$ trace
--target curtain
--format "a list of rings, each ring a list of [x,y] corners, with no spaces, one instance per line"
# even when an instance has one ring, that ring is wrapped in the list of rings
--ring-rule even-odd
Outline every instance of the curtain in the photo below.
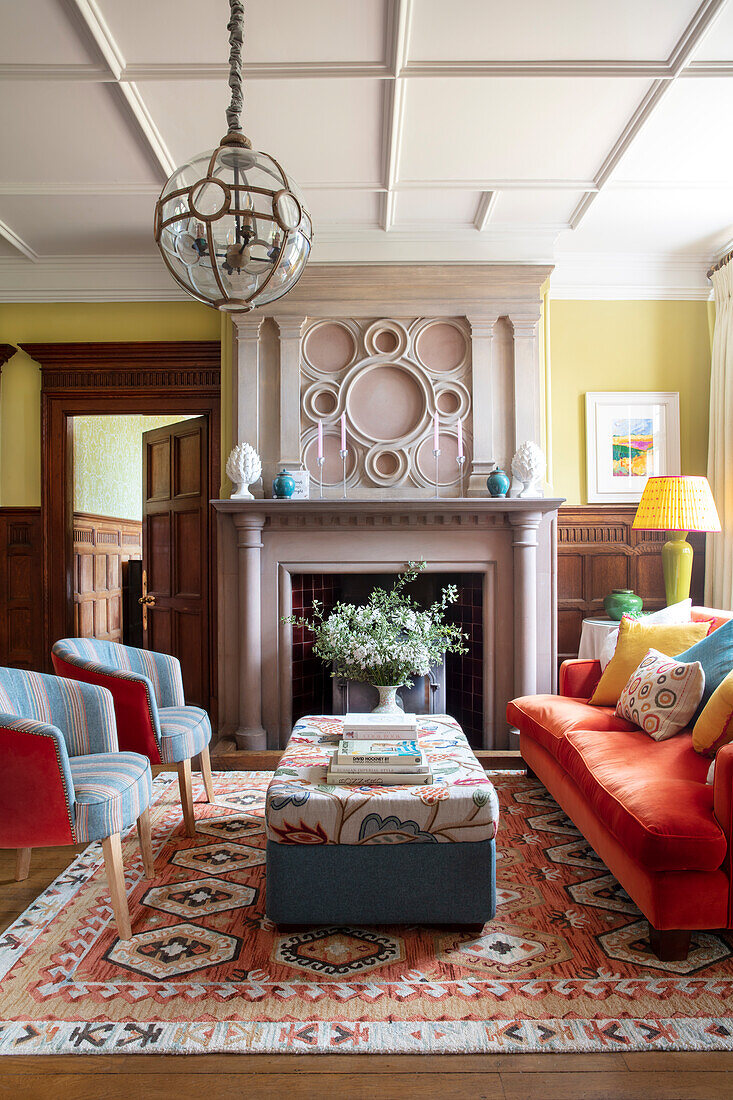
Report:
[[[706,545],[706,568],[705,599],[708,606],[724,609],[733,609],[733,262],[729,262],[712,275],[716,313],[713,339],[710,400],[710,423],[708,461],[708,478],[721,520],[721,533],[708,535]]]

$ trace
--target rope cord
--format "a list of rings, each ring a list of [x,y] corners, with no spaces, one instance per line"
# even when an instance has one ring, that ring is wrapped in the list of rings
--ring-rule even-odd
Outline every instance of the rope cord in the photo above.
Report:
[[[228,83],[231,90],[231,100],[226,112],[229,133],[236,131],[241,131],[240,117],[243,105],[242,76],[243,14],[244,9],[242,0],[230,0],[231,15],[228,24],[230,49],[229,60],[230,69]]]

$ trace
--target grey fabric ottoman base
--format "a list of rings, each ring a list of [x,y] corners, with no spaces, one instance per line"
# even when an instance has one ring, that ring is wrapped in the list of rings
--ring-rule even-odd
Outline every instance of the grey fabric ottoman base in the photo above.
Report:
[[[266,914],[277,925],[356,924],[360,925],[413,924],[482,925],[495,915],[495,840],[467,843],[409,843],[389,845],[323,845],[279,844],[268,839],[266,853]]]

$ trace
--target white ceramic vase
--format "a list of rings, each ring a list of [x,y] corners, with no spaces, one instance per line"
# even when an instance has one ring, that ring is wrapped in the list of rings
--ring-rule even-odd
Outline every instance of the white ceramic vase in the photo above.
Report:
[[[377,706],[373,708],[373,713],[386,714],[404,714],[404,711],[398,700],[397,692],[402,685],[392,685],[388,686],[380,685],[373,685],[379,693],[379,702]]]

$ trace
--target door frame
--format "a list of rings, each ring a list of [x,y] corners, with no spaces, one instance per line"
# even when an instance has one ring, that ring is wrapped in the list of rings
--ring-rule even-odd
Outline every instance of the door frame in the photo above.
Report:
[[[140,342],[20,344],[23,350],[41,366],[41,503],[42,525],[43,625],[45,669],[50,670],[50,650],[55,639],[73,635],[73,456],[72,423],[74,416],[122,413],[160,414],[187,413],[208,417],[209,499],[219,498],[221,473],[221,347],[219,341],[154,341]],[[217,674],[217,566],[215,513],[209,508],[209,642],[211,658],[211,700],[215,718]]]

